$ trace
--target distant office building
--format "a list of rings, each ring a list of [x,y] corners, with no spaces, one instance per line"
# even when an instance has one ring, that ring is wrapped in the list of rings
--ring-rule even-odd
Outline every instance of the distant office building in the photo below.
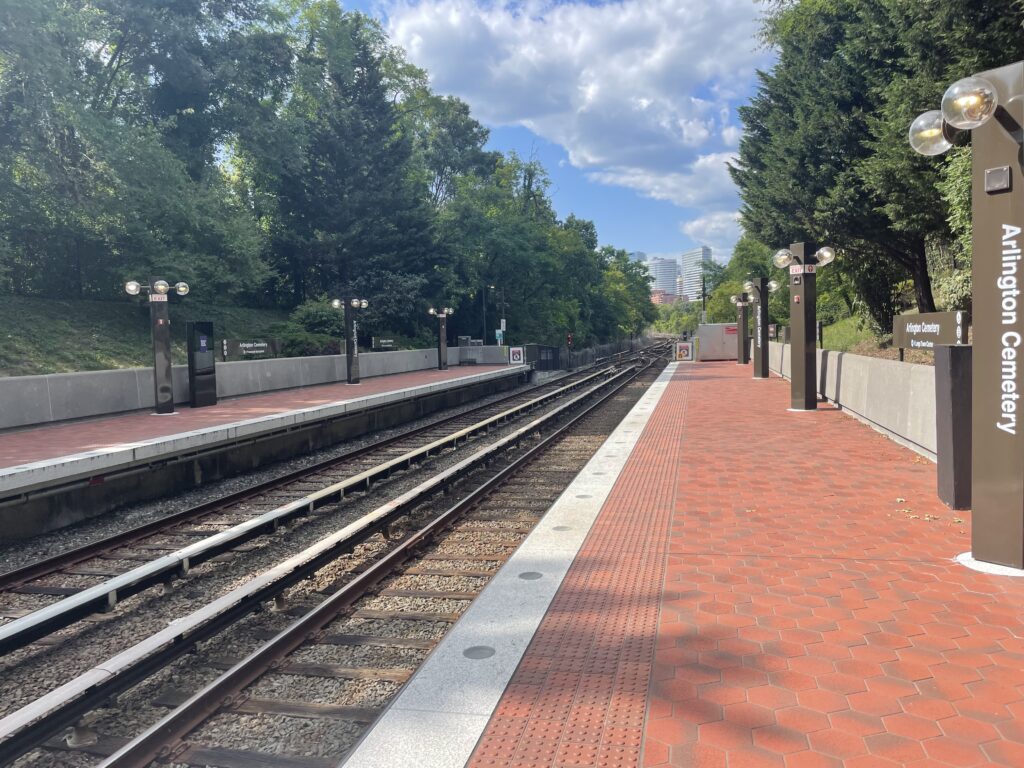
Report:
[[[680,293],[688,301],[700,301],[702,294],[702,279],[707,271],[707,264],[712,261],[712,249],[706,245],[695,249],[683,252],[680,257],[680,268],[682,279],[682,289]]]
[[[679,295],[677,279],[680,275],[680,265],[675,259],[667,259],[655,257],[645,262],[649,271],[652,283],[652,289],[662,291],[666,294],[675,296]]]
[[[637,262],[647,262],[647,254],[644,252],[636,251],[629,253],[629,257],[630,261]]]
[[[677,303],[680,297],[674,294],[669,294],[662,290],[656,289],[651,290],[651,300],[653,304],[660,305],[669,305]]]

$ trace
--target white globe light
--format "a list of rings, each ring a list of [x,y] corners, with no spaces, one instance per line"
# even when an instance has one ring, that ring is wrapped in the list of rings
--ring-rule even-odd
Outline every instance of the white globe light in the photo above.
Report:
[[[754,286],[752,281],[748,280],[743,283],[743,289],[749,293],[753,292]]]
[[[780,269],[788,267],[794,260],[794,257],[792,253],[789,249],[780,249],[773,255],[772,259],[773,265]]]
[[[437,313],[435,309],[435,308],[432,307],[428,309],[428,314],[432,315],[436,315]]]
[[[167,281],[163,280],[158,280],[153,283],[153,288],[154,292],[158,294],[165,295],[169,292],[170,286]]]
[[[349,301],[352,308],[359,308],[360,303],[358,298],[354,298]]]
[[[945,136],[943,129],[943,115],[939,110],[931,110],[918,116],[911,124],[908,135],[911,147],[920,154],[927,156],[936,156],[949,150],[952,146]]]
[[[454,312],[455,311],[451,308],[445,308],[445,314],[448,315],[452,315]]]
[[[368,301],[364,299],[360,301],[360,306],[363,310],[364,309],[368,308]]]
[[[777,280],[770,280],[768,283],[768,288],[769,292],[773,292],[777,290],[780,284]]]
[[[336,309],[341,309],[342,307],[342,301],[339,299],[333,299],[330,303],[333,308]]]
[[[125,283],[125,291],[130,295],[134,296],[139,295],[141,289],[141,285],[136,281],[132,280]]]
[[[181,296],[185,296],[189,293],[190,289],[189,285],[183,281],[179,281],[174,287],[177,294]]]
[[[815,257],[817,266],[824,266],[832,262],[835,258],[835,252],[833,248],[827,246],[821,248],[815,253]]]
[[[735,304],[739,301],[739,297],[735,294],[730,296],[730,302]]]
[[[994,85],[983,77],[967,77],[952,84],[946,91],[942,98],[941,113],[946,122],[956,128],[965,130],[979,127],[992,117],[998,105],[998,95]]]

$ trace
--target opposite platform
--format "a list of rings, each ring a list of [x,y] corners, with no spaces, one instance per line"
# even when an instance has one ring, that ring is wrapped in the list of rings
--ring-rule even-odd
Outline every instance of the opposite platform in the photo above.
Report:
[[[489,717],[477,712],[481,675],[467,674],[461,646],[446,638],[412,683],[436,661],[432,697],[457,718],[426,712],[404,720],[419,729],[418,738],[392,740],[375,728],[358,748],[350,765],[368,766],[373,744],[390,744],[389,765],[557,768],[563,766],[859,766],[1024,765],[1024,580],[969,571],[952,559],[969,548],[970,513],[948,511],[935,497],[935,465],[834,409],[798,414],[788,413],[789,385],[782,381],[752,382],[749,367],[728,363],[683,365],[674,372],[608,496],[594,498],[601,511],[554,596]],[[505,603],[470,609],[496,617],[473,642],[495,646],[520,619],[501,590],[488,587],[479,599]],[[402,693],[380,723],[401,722],[423,705]],[[446,755],[426,747],[431,737],[452,747]],[[455,662],[445,684],[444,661]]]
[[[85,482],[96,496],[119,473],[151,471],[154,463],[218,455],[229,447],[257,441],[278,441],[263,457],[252,447],[229,468],[206,459],[169,480],[179,489],[201,483],[204,478],[224,476],[244,467],[252,468],[265,461],[323,447],[344,438],[343,434],[327,434],[324,426],[364,416],[399,403],[434,401],[429,408],[409,409],[390,421],[398,423],[459,402],[454,393],[466,393],[465,400],[479,395],[489,387],[503,387],[528,375],[527,366],[478,366],[469,374],[465,369],[427,370],[371,378],[357,385],[337,383],[235,398],[207,408],[186,408],[167,416],[138,412],[0,433],[0,498],[12,499],[4,507],[20,503],[17,496]],[[62,500],[49,500],[35,512],[59,525],[70,521],[69,504]],[[106,488],[107,506],[143,498],[139,488]],[[360,431],[393,426],[389,421],[367,417]],[[152,475],[145,482],[157,484]]]

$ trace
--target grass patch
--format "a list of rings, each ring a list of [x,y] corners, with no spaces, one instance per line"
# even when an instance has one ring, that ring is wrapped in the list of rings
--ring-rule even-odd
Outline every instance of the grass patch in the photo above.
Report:
[[[878,340],[869,329],[859,327],[858,318],[850,317],[838,321],[830,325],[825,326],[823,330],[823,338],[824,348],[837,351],[849,351],[865,342],[878,346]]]
[[[859,327],[858,318],[846,318],[824,328],[824,349],[851,353],[857,355],[895,360],[899,359],[899,350],[887,342],[885,344],[868,329]],[[904,362],[928,365],[935,364],[932,351],[907,349],[905,353]]]
[[[39,374],[145,366],[153,365],[148,304],[128,299],[121,301],[73,301],[0,295],[0,376]],[[174,362],[184,364],[187,359],[185,345],[185,321],[190,320],[211,320],[214,324],[215,338],[265,338],[273,335],[274,326],[287,320],[286,312],[200,303],[190,298],[177,301],[172,296],[170,309]]]

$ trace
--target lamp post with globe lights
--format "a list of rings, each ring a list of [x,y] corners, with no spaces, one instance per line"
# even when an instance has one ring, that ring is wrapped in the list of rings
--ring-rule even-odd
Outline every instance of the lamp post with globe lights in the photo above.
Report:
[[[170,325],[168,296],[172,291],[181,297],[187,295],[190,289],[187,283],[180,281],[172,285],[162,278],[150,278],[147,284],[133,280],[127,281],[124,286],[126,293],[132,296],[147,294],[150,306],[151,330],[154,358],[154,393],[156,414],[171,414],[175,411],[173,390]]]
[[[744,283],[743,288],[752,298],[757,305],[754,328],[753,379],[769,379],[768,336],[768,312],[769,294],[778,289],[779,283],[775,280],[770,280],[766,277],[760,277],[753,280],[749,280]]]
[[[737,365],[744,365],[749,363],[749,339],[747,330],[748,322],[748,308],[752,302],[747,292],[740,294],[730,296],[730,300],[737,308]]]
[[[794,243],[787,249],[781,249],[773,255],[773,264],[779,269],[788,269],[790,278],[791,304],[790,308],[791,332],[791,411],[814,411],[817,407],[815,333],[816,327],[816,272],[818,268],[828,265],[835,259],[835,251],[830,247],[817,248],[809,243]]]
[[[968,76],[952,84],[944,93],[939,110],[926,111],[913,121],[909,130],[910,145],[922,155],[933,156],[946,152],[961,133],[969,130],[972,149],[972,214],[973,226],[972,293],[973,336],[971,353],[971,474],[972,550],[969,557],[976,561],[1019,569],[1024,568],[1024,420],[1021,407],[1024,342],[1024,309],[1021,305],[1021,255],[1024,250],[1024,71],[1024,61]]]
[[[448,370],[447,347],[447,335],[446,322],[448,317],[454,313],[453,309],[449,307],[438,309],[432,307],[427,310],[431,316],[436,316],[439,322],[438,351],[438,370]]]
[[[360,384],[358,341],[358,323],[356,319],[356,311],[368,309],[369,304],[368,300],[359,298],[350,297],[343,299],[334,299],[330,302],[332,307],[343,310],[346,333],[346,350],[347,384]]]

